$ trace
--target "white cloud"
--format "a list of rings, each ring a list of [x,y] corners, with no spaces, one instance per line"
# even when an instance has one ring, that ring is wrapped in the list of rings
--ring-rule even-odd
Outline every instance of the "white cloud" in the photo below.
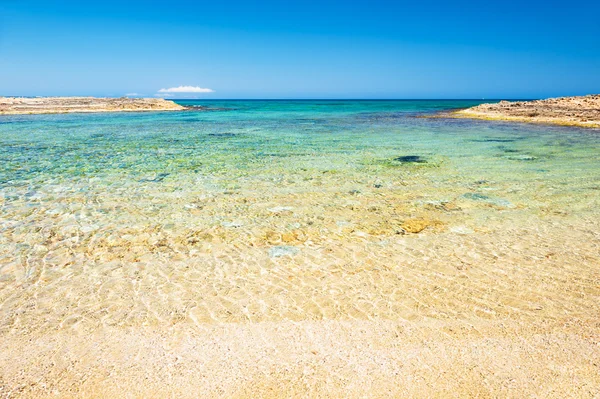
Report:
[[[134,97],[139,96],[141,95],[138,93],[127,93],[126,96],[130,97]]]
[[[214,90],[207,88],[203,88],[196,86],[178,86],[180,87],[164,88],[160,89],[157,93],[212,93],[215,91]]]

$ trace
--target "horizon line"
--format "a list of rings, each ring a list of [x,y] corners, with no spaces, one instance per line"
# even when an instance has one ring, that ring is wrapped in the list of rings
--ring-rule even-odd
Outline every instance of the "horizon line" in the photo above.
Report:
[[[571,97],[580,97],[578,96],[553,96],[551,97],[513,97],[465,98],[437,98],[433,97],[423,98],[335,98],[244,98],[240,97],[224,98],[161,98],[170,101],[461,101],[502,100],[535,100],[548,98]],[[103,98],[110,98],[114,99],[123,98],[141,98],[148,99],[157,97],[135,96],[105,96],[83,95],[0,95],[0,97],[9,98],[59,98],[80,97]]]
[[[166,98],[166,100],[177,101],[469,101],[492,100],[536,100],[541,98],[536,97],[526,98],[517,98],[504,97],[500,98],[218,98],[214,99],[198,98]],[[568,98],[572,96],[564,96]],[[551,99],[555,97],[547,97]],[[138,98],[145,98],[143,97],[135,97]]]

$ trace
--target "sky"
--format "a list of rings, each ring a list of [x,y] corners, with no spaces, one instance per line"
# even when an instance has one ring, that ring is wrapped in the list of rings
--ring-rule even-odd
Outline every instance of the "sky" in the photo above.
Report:
[[[104,0],[100,1],[0,0],[0,96],[42,96],[57,95],[130,96],[215,99],[250,98],[457,98],[539,98],[600,93],[600,1],[505,0],[501,1],[401,1],[304,0],[300,1]]]

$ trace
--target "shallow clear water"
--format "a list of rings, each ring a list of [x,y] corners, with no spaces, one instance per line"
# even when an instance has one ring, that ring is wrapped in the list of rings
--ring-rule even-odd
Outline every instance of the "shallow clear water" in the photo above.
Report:
[[[422,117],[437,111],[474,105],[469,101],[184,101],[186,105],[205,105],[208,111],[148,113],[0,116],[0,330],[9,331],[124,325],[330,319],[472,319],[546,317],[585,314],[597,296],[600,205],[600,130]]]

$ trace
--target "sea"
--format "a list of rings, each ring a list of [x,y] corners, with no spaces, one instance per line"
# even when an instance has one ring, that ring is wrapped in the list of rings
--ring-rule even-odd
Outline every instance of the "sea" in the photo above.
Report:
[[[448,112],[482,103],[474,100],[181,100],[187,111],[0,116],[0,333],[7,348],[30,348],[31,342],[38,342],[34,358],[42,359],[60,340],[70,350],[100,331],[150,331],[164,338],[208,328],[222,328],[220,337],[264,336],[267,357],[258,357],[258,341],[240,343],[238,355],[250,364],[262,364],[267,371],[291,352],[310,364],[310,346],[326,352],[330,341],[338,349],[353,359],[352,348],[368,341],[355,365],[364,363],[393,383],[400,363],[382,367],[387,355],[410,356],[410,347],[394,353],[395,337],[402,336],[412,342],[426,336],[433,342],[460,342],[448,350],[459,360],[480,352],[454,352],[464,336],[495,340],[495,363],[512,356],[504,343],[528,339],[539,359],[566,354],[555,362],[593,370],[584,360],[599,354],[597,347],[572,341],[568,354],[538,345],[537,337],[573,333],[572,326],[597,326],[600,302],[600,129],[451,118]],[[119,359],[137,340],[115,343],[97,358]],[[517,361],[533,370],[544,365],[523,355]],[[230,332],[251,326],[265,330],[258,335]],[[341,357],[342,376],[358,372]],[[52,346],[45,341],[55,334],[62,334]],[[536,390],[524,378],[522,388]],[[268,342],[280,343],[271,353]],[[551,379],[550,370],[536,370]],[[220,345],[219,357],[229,353]]]

